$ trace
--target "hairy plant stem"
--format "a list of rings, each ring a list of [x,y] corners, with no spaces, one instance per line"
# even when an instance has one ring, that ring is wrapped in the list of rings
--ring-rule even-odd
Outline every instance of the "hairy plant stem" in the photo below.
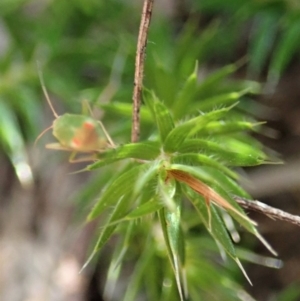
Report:
[[[136,142],[139,140],[140,130],[140,114],[141,96],[143,80],[144,68],[144,64],[146,49],[148,31],[150,23],[153,7],[154,0],[145,0],[144,2],[139,31],[137,46],[135,65],[134,83],[133,96],[133,102],[132,125],[131,142]]]

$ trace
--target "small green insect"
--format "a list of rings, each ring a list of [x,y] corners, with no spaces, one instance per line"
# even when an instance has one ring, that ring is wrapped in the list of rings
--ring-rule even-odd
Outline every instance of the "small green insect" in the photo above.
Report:
[[[56,113],[46,89],[41,72],[39,71],[40,80],[43,92],[53,114],[55,118],[52,125],[41,133],[37,138],[36,141],[47,131],[51,128],[53,129],[53,135],[59,142],[47,144],[45,148],[52,149],[70,151],[72,152],[69,161],[72,162],[78,162],[94,160],[95,156],[83,157],[85,158],[74,159],[77,153],[95,153],[104,151],[108,148],[116,147],[106,130],[102,122],[98,121],[91,117],[77,114],[69,114],[67,113],[60,116]]]

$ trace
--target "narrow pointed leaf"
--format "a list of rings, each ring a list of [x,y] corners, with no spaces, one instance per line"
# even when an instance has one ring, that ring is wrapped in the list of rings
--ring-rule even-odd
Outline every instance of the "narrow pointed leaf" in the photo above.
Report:
[[[252,285],[251,281],[240,262],[236,254],[236,251],[231,239],[230,238],[227,230],[225,225],[223,221],[220,217],[215,207],[212,205],[210,209],[211,219],[211,225],[209,225],[210,219],[204,200],[200,197],[194,196],[194,193],[186,192],[189,199],[196,209],[199,215],[206,227],[209,232],[216,241],[226,252],[237,264],[247,280]]]
[[[194,206],[202,221],[211,235],[220,243],[228,255],[233,258],[236,258],[236,253],[235,248],[230,238],[227,230],[224,223],[220,217],[214,206],[211,206],[211,228],[209,228],[209,216],[205,202],[203,198],[198,196],[193,192],[184,189],[189,200]]]
[[[162,209],[159,212],[160,221],[168,254],[173,269],[180,298],[181,301],[184,301],[184,293],[181,280],[180,264],[180,260],[178,252],[179,234],[180,220],[180,212],[177,207],[175,212],[168,212]]]
[[[228,176],[234,179],[237,179],[237,174],[222,164],[221,164],[217,161],[206,155],[202,154],[186,153],[187,154],[183,154],[175,155],[172,159],[172,163],[187,164],[187,165],[196,166],[209,166],[214,167],[214,168],[223,172]]]
[[[241,132],[248,131],[252,131],[256,129],[256,127],[265,123],[255,123],[244,121],[213,121],[208,124],[204,127],[198,130],[198,134],[205,135],[228,135],[228,134]]]
[[[215,181],[208,176],[204,171],[199,168],[176,164],[170,166],[170,169],[167,171],[177,180],[188,185],[192,189],[204,197],[207,201],[211,201],[223,208],[227,210],[236,218],[244,225],[254,228],[255,222],[249,219],[240,206],[227,194],[222,190],[220,186],[216,185]]]
[[[272,59],[270,68],[268,76],[268,80],[270,84],[275,85],[278,81],[280,76],[287,65],[297,50],[297,48],[299,52],[300,41],[299,43],[300,29],[300,23],[298,15],[295,19],[290,21],[288,25],[288,29],[286,31],[284,35],[282,35],[281,41],[276,45],[278,45],[274,52]]]
[[[157,191],[160,198],[162,202],[167,209],[172,212],[175,212],[177,207],[176,203],[174,202],[174,198],[176,191],[176,181],[168,176],[166,172],[161,172],[161,174],[159,174]]]
[[[131,193],[128,193],[127,195],[120,199],[118,203],[116,205],[109,219],[106,224],[102,230],[98,239],[91,254],[86,262],[82,268],[82,270],[88,265],[96,254],[101,249],[111,236],[115,230],[117,226],[117,224],[112,223],[117,220],[122,216],[123,216],[128,209],[130,205],[130,201]]]
[[[128,220],[140,218],[146,215],[154,213],[160,210],[163,206],[162,202],[157,199],[158,198],[154,198],[148,201],[149,202],[144,203],[137,207],[128,214],[124,219],[126,219]]]
[[[266,157],[264,153],[256,148],[251,148],[251,144],[248,152],[237,152],[236,148],[231,150],[226,144],[221,138],[219,142],[202,139],[189,139],[185,140],[183,144],[179,147],[178,151],[182,153],[195,152],[199,152],[214,155],[219,161],[228,166],[252,166],[260,164],[264,162]]]
[[[198,76],[197,78],[198,70],[198,64],[197,62],[194,70],[192,74],[188,77],[180,91],[175,99],[172,112],[173,111],[174,115],[176,118],[180,118],[184,116],[187,112],[187,108],[189,108],[190,104],[194,99],[194,97],[197,91],[198,81]]]
[[[156,116],[156,120],[160,136],[162,142],[164,142],[169,133],[174,127],[174,122],[169,111],[165,105],[159,101],[157,100],[154,105],[155,112]]]
[[[150,166],[148,164],[141,165],[135,166],[128,170],[122,173],[115,179],[113,183],[110,184],[102,194],[100,198],[90,213],[88,217],[89,221],[94,219],[100,215],[105,209],[113,205],[124,195],[134,190],[135,183],[138,178],[142,172],[146,170]],[[133,201],[135,200],[130,200]]]
[[[144,102],[146,105],[146,107],[151,115],[153,122],[157,125],[156,117],[155,104],[158,100],[158,99],[154,92],[150,90],[144,88],[143,93],[143,98]]]
[[[212,109],[218,107],[226,105],[230,105],[238,102],[238,101],[241,97],[249,92],[249,89],[245,89],[245,90],[237,92],[232,92],[218,95],[203,99],[202,99],[193,105],[190,111],[190,112],[194,112],[198,110],[203,111],[207,111]]]
[[[177,286],[181,300],[185,300],[183,296],[186,296],[186,292],[184,292],[183,283],[182,265],[184,264],[184,247],[181,226],[180,228],[181,214],[181,206],[180,201],[181,201],[178,197],[176,201],[177,203],[177,207],[175,212],[169,212],[165,210],[165,214],[166,226],[167,233],[170,244],[170,249],[172,253],[171,255],[173,259],[175,276]]]
[[[118,146],[114,149],[109,150],[104,153],[99,154],[99,160],[94,163],[89,165],[86,169],[89,170],[94,170],[104,166],[120,160],[131,158],[142,160],[153,160],[158,156],[160,152],[159,145],[155,142],[149,141],[145,141],[147,142],[130,143],[123,145]]]
[[[181,168],[186,171],[188,170],[193,174],[198,177],[203,179],[208,182],[213,189],[227,202],[236,209],[234,210],[229,210],[229,213],[246,229],[251,233],[256,236],[273,255],[277,256],[276,252],[270,245],[260,234],[256,228],[255,226],[256,224],[246,216],[244,212],[240,206],[235,202],[234,198],[230,195],[221,187],[221,183],[218,185],[216,185],[214,179],[210,179],[209,174],[203,174],[203,173],[205,169],[200,170],[200,169],[195,168],[191,169],[188,167],[184,166]]]
[[[220,171],[209,167],[204,166],[200,168],[212,179],[214,179],[215,182],[220,184],[224,190],[228,191],[232,194],[236,194],[236,195],[251,199],[250,195],[237,183],[234,179],[230,178]]]
[[[249,51],[251,59],[248,64],[249,68],[249,73],[257,77],[266,65],[267,57],[270,53],[272,51],[278,28],[277,26],[279,17],[278,13],[274,13],[268,12],[258,17],[253,28],[252,37],[249,41],[250,50]]]
[[[150,162],[147,169],[145,168],[143,173],[140,174],[135,184],[134,192],[137,194],[143,189],[143,193],[146,193],[147,184],[151,181],[152,181],[153,179],[156,184],[157,180],[158,169],[160,165],[160,161],[153,161],[152,164]],[[152,192],[153,193],[152,189],[150,187],[150,189]]]
[[[197,97],[202,98],[206,97],[210,97],[214,92],[215,94],[215,87],[222,81],[227,77],[237,71],[244,62],[243,58],[242,60],[234,64],[228,65],[222,68],[208,76],[201,84],[198,90]]]
[[[174,122],[167,107],[162,103],[152,91],[151,92],[146,90],[145,93],[145,101],[147,106],[152,114],[154,120],[158,129],[160,138],[163,143],[165,139],[169,133],[174,127]]]
[[[267,157],[263,150],[261,145],[257,143],[255,143],[254,139],[247,139],[246,135],[229,136],[229,135],[221,138],[217,137],[215,138],[224,148],[230,151],[239,153],[252,158],[259,158],[264,161],[266,161]]]
[[[170,132],[165,141],[164,146],[165,151],[176,151],[182,144],[188,136],[196,133],[200,129],[205,126],[210,122],[214,120],[218,120],[219,118],[223,117],[225,113],[229,111],[233,107],[228,107],[218,110],[212,111],[194,118],[187,121],[177,126]]]
[[[176,92],[177,84],[177,79],[171,72],[165,62],[161,62],[159,58],[155,58],[155,62],[151,67],[147,69],[147,80],[150,84],[151,87],[155,87],[155,91],[159,99],[163,100],[169,108],[173,104]]]
[[[33,182],[33,176],[31,168],[28,159],[25,146],[25,142],[22,136],[21,131],[14,112],[6,103],[1,100],[0,103],[0,141],[4,150],[8,156],[15,170],[15,172],[21,184],[24,188],[28,188],[32,186]]]
[[[151,264],[154,257],[155,251],[155,244],[152,243],[151,244],[149,240],[148,242],[144,247],[143,251],[135,266],[134,270],[130,278],[130,282],[127,286],[127,288],[123,301],[133,301],[137,300],[136,296],[137,294],[143,278],[144,274],[147,270],[147,267]]]

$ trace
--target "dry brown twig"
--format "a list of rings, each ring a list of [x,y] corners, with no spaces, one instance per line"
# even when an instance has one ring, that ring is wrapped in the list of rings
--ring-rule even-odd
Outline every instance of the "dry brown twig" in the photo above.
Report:
[[[250,200],[234,195],[233,197],[238,204],[245,209],[246,209],[258,212],[268,216],[269,218],[285,221],[291,223],[295,225],[300,226],[300,216],[294,215],[291,214],[279,209],[272,207],[261,202],[256,200]]]
[[[133,106],[131,142],[137,142],[139,138],[140,130],[140,118],[139,113],[140,111],[141,97],[143,78],[144,68],[144,64],[146,49],[148,31],[151,18],[154,0],[145,0],[144,2],[142,14],[139,31],[137,46],[135,65],[134,85],[133,94]]]

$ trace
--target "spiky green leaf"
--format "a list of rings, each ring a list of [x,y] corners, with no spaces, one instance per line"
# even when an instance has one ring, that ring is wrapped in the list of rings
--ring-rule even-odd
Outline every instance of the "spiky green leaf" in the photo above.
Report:
[[[161,141],[164,142],[166,138],[169,133],[174,127],[174,122],[169,110],[168,109],[157,97],[153,91],[149,91],[145,90],[144,95],[145,102],[152,115],[157,127]]]
[[[114,232],[117,226],[118,225],[113,222],[117,220],[122,216],[123,216],[128,209],[130,205],[131,192],[130,192],[120,199],[114,208],[114,209],[108,220],[104,226],[95,245],[91,255],[90,256],[84,265],[82,269],[84,269],[91,261],[96,254],[96,253],[100,251],[101,249],[109,239]]]
[[[235,133],[255,130],[259,125],[264,124],[264,122],[258,123],[243,121],[237,120],[239,121],[214,121],[210,122],[203,127],[202,128],[196,127],[198,128],[193,131],[193,134],[197,133],[203,135],[225,135]]]
[[[195,193],[191,191],[184,188],[185,193],[190,201],[194,206],[200,218],[204,224],[208,231],[213,237],[215,239],[219,242],[230,257],[235,258],[236,254],[235,248],[232,242],[224,223],[220,217],[216,209],[213,205],[210,206],[211,214],[211,225],[209,225],[209,216],[208,212],[207,207],[203,198]]]
[[[229,107],[218,110],[215,110],[199,116],[191,119],[177,126],[170,132],[165,141],[164,146],[165,151],[170,152],[176,151],[182,144],[188,136],[197,133],[200,129],[204,127],[210,122],[214,120],[217,120],[222,117],[233,107]]]
[[[156,101],[154,105],[154,106],[156,117],[157,126],[159,131],[160,137],[163,143],[170,132],[174,127],[174,122],[169,110],[167,108],[164,104],[158,101]]]
[[[182,145],[177,150],[182,153],[195,152],[199,152],[216,157],[219,161],[228,166],[252,166],[260,164],[264,162],[266,157],[265,154],[256,147],[251,148],[251,144],[249,144],[250,147],[246,153],[242,152],[238,148],[234,148],[230,149],[227,145],[223,143],[222,139],[213,141],[209,140],[201,139],[188,139],[184,141]]]
[[[208,156],[203,154],[187,153],[185,154],[179,154],[172,157],[172,163],[187,164],[187,165],[196,166],[210,166],[225,173],[228,176],[232,178],[237,179],[237,174],[216,160]]]
[[[118,177],[105,189],[100,198],[88,216],[89,221],[94,219],[100,215],[103,211],[116,203],[120,198],[126,194],[134,191],[135,184],[140,174],[144,172],[148,168],[150,164],[145,164],[143,165],[136,165],[122,173],[120,173]],[[131,200],[132,203],[135,200]]]
[[[238,102],[239,99],[244,95],[248,93],[249,93],[249,89],[245,89],[241,91],[227,93],[223,93],[219,95],[215,95],[208,98],[203,99],[199,99],[199,101],[194,104],[193,105],[189,111],[190,112],[194,112],[198,110],[203,111],[212,110],[210,109],[226,105],[230,105]]]
[[[191,105],[191,103],[194,99],[195,94],[196,95],[198,84],[198,64],[197,62],[195,68],[193,72],[187,79],[183,85],[176,98],[175,99],[173,107],[173,111],[175,118],[179,118],[183,117],[187,110]]]
[[[118,146],[114,149],[109,150],[103,153],[99,154],[99,160],[94,163],[89,165],[86,169],[89,170],[94,170],[117,161],[125,159],[132,158],[142,160],[153,160],[159,155],[160,151],[158,143],[151,141],[147,141],[143,142],[135,143],[130,143],[123,145]]]
[[[146,215],[154,213],[160,210],[163,206],[163,205],[160,200],[156,198],[152,198],[154,199],[151,199],[147,202],[137,207],[128,214],[128,215],[124,218],[129,220],[134,219],[140,218]]]

